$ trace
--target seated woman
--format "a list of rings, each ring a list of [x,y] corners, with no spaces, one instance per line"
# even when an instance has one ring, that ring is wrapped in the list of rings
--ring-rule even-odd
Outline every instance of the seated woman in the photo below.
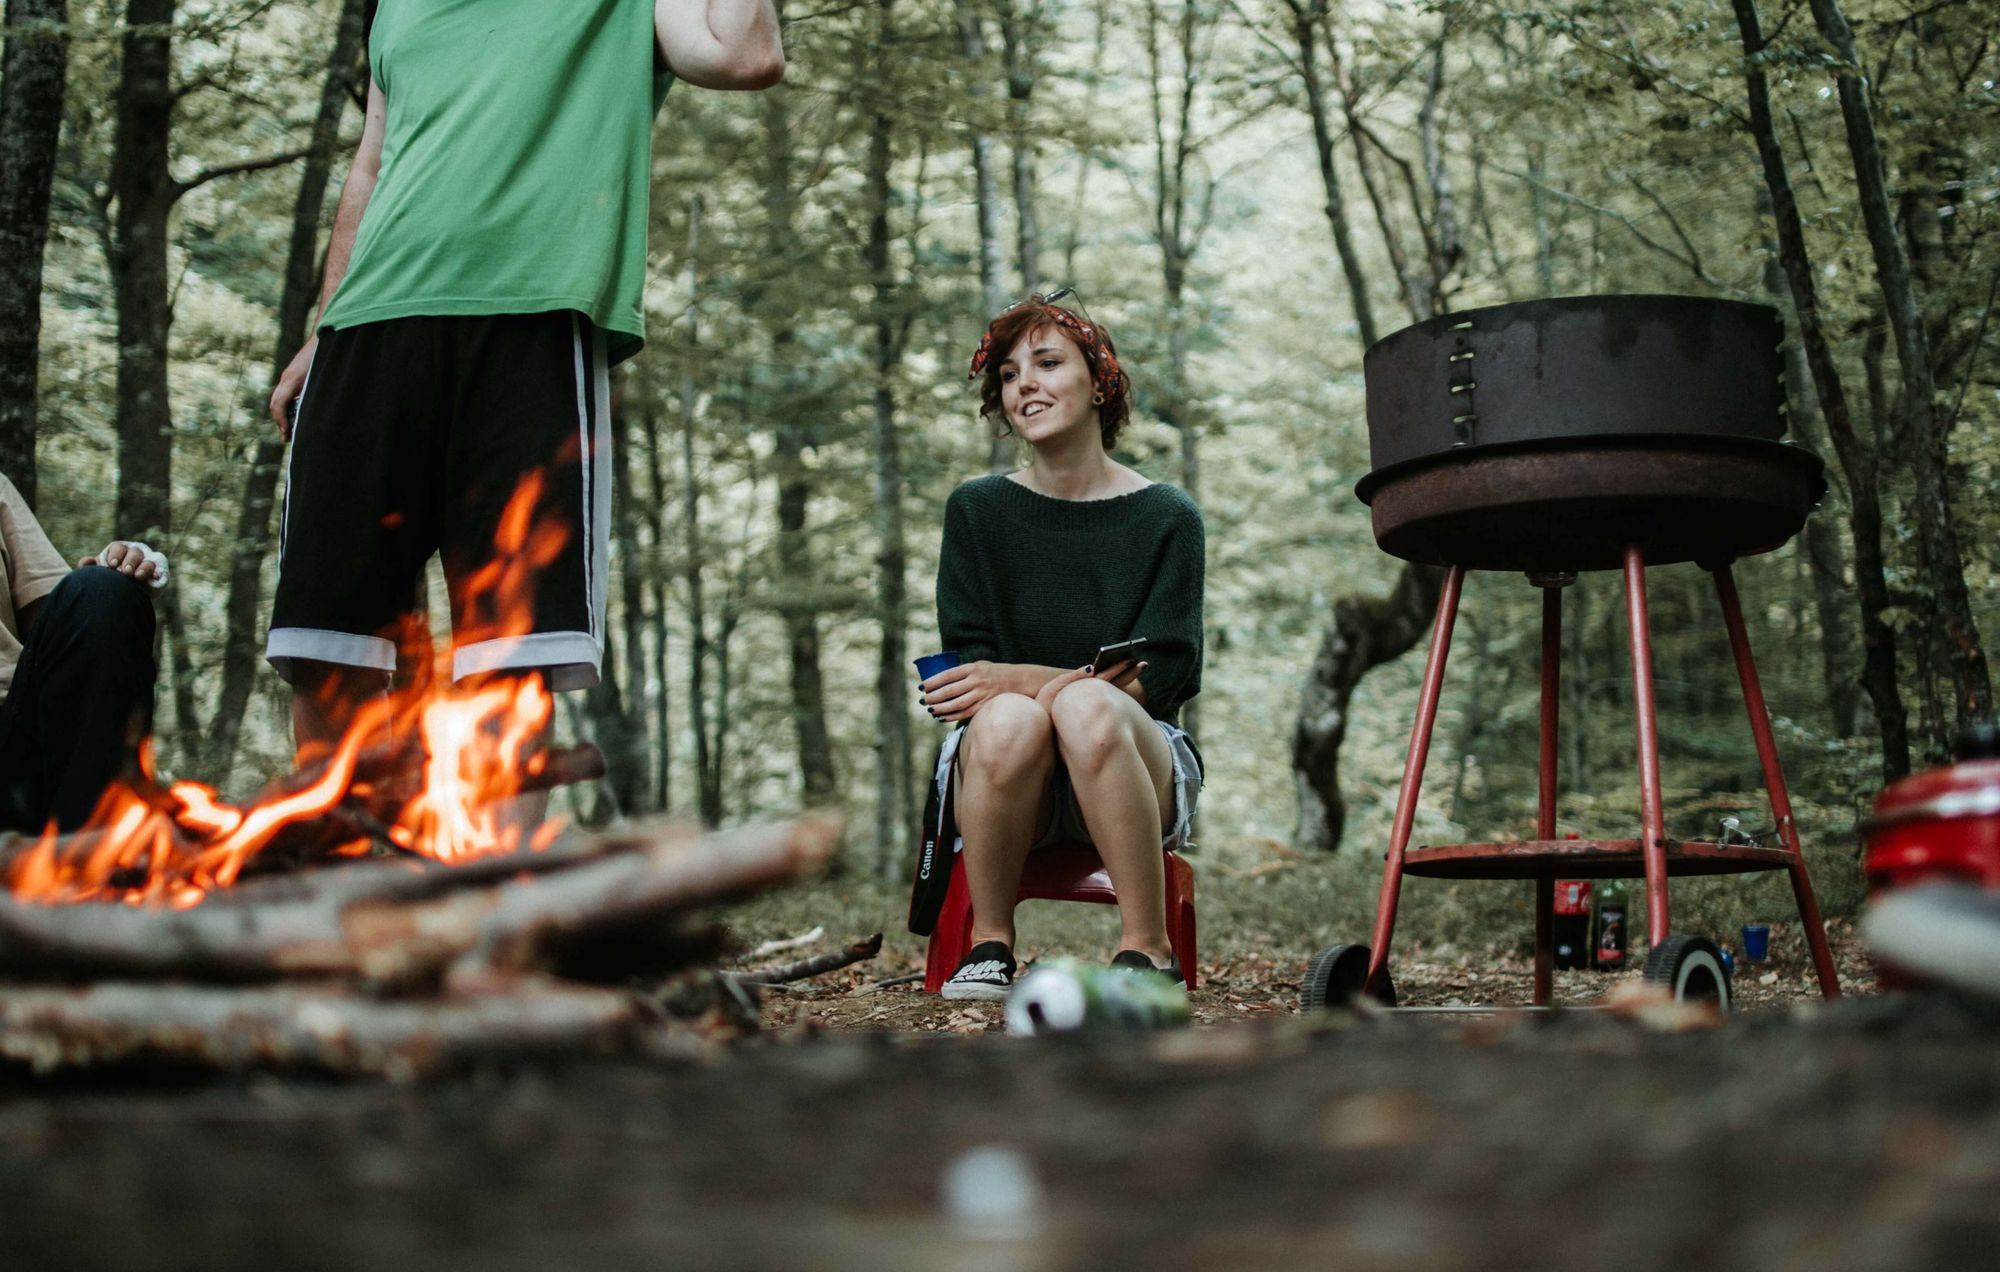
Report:
[[[1181,977],[1167,936],[1162,849],[1184,841],[1201,781],[1200,760],[1175,720],[1200,686],[1205,531],[1196,504],[1177,487],[1155,483],[1112,458],[1113,444],[1129,417],[1130,383],[1102,326],[1054,302],[1063,292],[1013,306],[992,321],[971,366],[981,383],[983,419],[997,415],[1031,450],[1026,469],[965,481],[948,500],[937,584],[938,623],[945,648],[959,651],[966,661],[923,682],[923,699],[933,716],[965,726],[946,742],[936,780],[946,781],[955,758],[957,817],[973,914],[972,949],[941,991],[946,998],[1000,999],[1011,986],[1015,969],[1013,912],[1026,856],[1039,846],[1082,840],[1095,845],[1117,892],[1122,938],[1112,964]],[[1141,661],[1091,671],[1088,666],[1101,646],[1144,637]]]

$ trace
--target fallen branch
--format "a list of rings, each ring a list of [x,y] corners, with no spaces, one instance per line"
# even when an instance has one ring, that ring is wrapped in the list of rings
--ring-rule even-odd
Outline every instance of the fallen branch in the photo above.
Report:
[[[758,969],[734,974],[739,981],[764,987],[775,986],[824,974],[874,957],[880,952],[883,936],[879,932],[865,939],[852,943],[844,950],[823,954],[774,968]]]
[[[908,984],[921,983],[925,978],[924,973],[918,972],[881,979],[848,991],[848,997],[859,997]]]
[[[765,958],[775,954],[809,945],[823,938],[824,934],[824,927],[817,925],[810,930],[795,937],[764,942],[751,951],[746,957],[750,959]]]

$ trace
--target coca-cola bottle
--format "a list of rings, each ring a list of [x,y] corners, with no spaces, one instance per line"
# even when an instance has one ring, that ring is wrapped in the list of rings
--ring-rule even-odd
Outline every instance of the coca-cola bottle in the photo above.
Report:
[[[1599,970],[1616,971],[1625,967],[1626,951],[1626,888],[1619,881],[1608,881],[1600,891],[1596,913],[1596,939],[1592,966]]]

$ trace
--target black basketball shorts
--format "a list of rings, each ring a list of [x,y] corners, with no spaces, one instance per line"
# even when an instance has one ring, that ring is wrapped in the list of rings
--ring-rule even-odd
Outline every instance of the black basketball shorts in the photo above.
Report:
[[[439,555],[452,602],[454,680],[492,672],[541,670],[554,690],[595,686],[603,654],[610,487],[609,379],[605,336],[578,313],[559,311],[539,314],[399,318],[322,332],[302,393],[290,454],[280,539],[279,576],[265,656],[284,679],[295,681],[300,660],[389,672],[396,665],[395,635],[412,612],[422,571],[433,553]]]

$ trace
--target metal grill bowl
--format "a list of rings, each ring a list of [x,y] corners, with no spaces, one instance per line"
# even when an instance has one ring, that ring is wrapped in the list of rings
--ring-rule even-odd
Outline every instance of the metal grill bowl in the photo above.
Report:
[[[1677,296],[1599,296],[1524,302],[1451,314],[1406,328],[1377,342],[1365,356],[1372,471],[1357,486],[1382,549],[1407,560],[1479,569],[1541,572],[1617,568],[1627,544],[1642,546],[1647,563],[1720,562],[1774,548],[1794,536],[1825,489],[1821,460],[1785,441],[1779,315],[1766,305]]]

